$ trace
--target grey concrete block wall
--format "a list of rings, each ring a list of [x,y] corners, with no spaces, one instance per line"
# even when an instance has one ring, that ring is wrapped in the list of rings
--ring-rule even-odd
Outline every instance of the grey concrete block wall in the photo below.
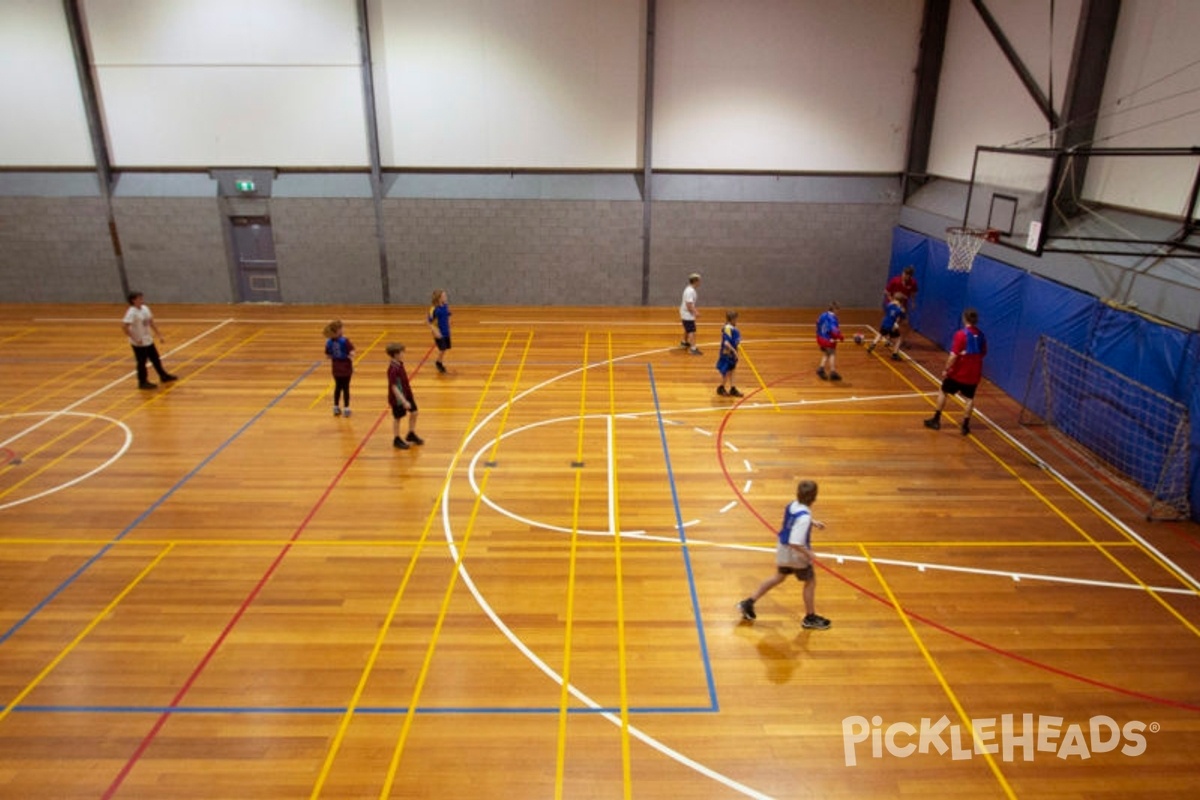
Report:
[[[131,289],[143,291],[149,303],[230,303],[233,299],[229,262],[217,198],[173,197],[118,197],[113,200],[114,215],[120,234],[127,278]]]
[[[876,306],[885,281],[890,257],[891,233],[898,219],[899,206],[893,203],[809,203],[655,202],[652,209],[650,305],[677,305],[690,272],[703,274],[701,304],[723,307],[822,307],[832,299],[848,307]]]
[[[270,200],[270,213],[281,292],[284,302],[316,304],[367,304],[383,302],[382,281],[373,202],[369,199],[353,198],[275,198]]]
[[[414,187],[383,200],[390,303],[424,306],[433,287],[447,288],[456,304],[589,305],[633,306],[642,304],[643,206],[626,175],[611,188],[612,176],[539,176],[523,181],[487,175],[468,182],[461,176],[425,176],[421,196]],[[705,274],[701,303],[710,307],[822,306],[834,297],[846,306],[875,306],[888,266],[892,230],[901,212],[890,179],[853,176],[767,180],[756,177],[666,177],[652,209],[650,305],[676,306],[688,272]],[[164,175],[136,193],[133,181],[112,201],[130,283],[154,302],[230,302],[235,300],[225,214],[270,215],[283,300],[289,303],[369,304],[384,302],[373,202],[357,188],[319,180],[296,184],[287,195],[253,199],[216,197],[209,177]],[[35,187],[44,197],[0,192],[0,299],[22,302],[109,302],[123,299],[101,198],[64,195],[66,175],[51,175]],[[501,189],[526,196],[494,196]]]
[[[641,303],[642,249],[642,203],[604,200],[541,200],[404,199],[384,201],[392,303],[426,304],[434,287],[446,288],[456,304],[592,305],[637,305]]]
[[[119,273],[108,226],[104,201],[98,197],[40,197],[0,196],[0,302],[124,302]]]

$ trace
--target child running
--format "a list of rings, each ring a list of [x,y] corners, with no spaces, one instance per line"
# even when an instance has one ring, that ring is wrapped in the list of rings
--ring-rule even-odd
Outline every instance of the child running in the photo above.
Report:
[[[726,323],[723,327],[720,352],[716,367],[722,376],[722,382],[717,389],[717,394],[721,396],[741,397],[742,394],[733,383],[734,376],[739,358],[740,332],[737,327],[738,312],[734,310],[727,310],[726,315]]]
[[[831,626],[830,620],[815,613],[815,572],[812,564],[814,557],[811,547],[810,528],[824,529],[825,524],[812,518],[810,507],[817,497],[818,489],[816,482],[809,480],[803,480],[798,483],[796,498],[786,508],[782,526],[777,535],[778,541],[776,549],[776,573],[762,583],[754,594],[739,602],[737,606],[745,620],[752,621],[756,619],[755,603],[770,590],[784,582],[790,574],[804,583],[803,595],[806,613],[801,626],[808,629],[825,630]]]
[[[421,446],[425,442],[415,432],[418,410],[402,357],[405,350],[404,345],[397,343],[389,343],[385,349],[391,360],[388,367],[389,403],[393,419],[393,446],[398,449],[409,449],[410,443]],[[400,437],[400,421],[406,414],[409,418],[409,429],[406,439]]]
[[[343,324],[339,319],[328,323],[323,331],[326,338],[325,352],[331,363],[332,375],[335,383],[333,407],[333,416],[351,417],[350,400],[350,386],[353,369],[354,346],[343,334]]]
[[[897,361],[903,360],[900,354],[901,344],[901,324],[906,316],[904,304],[906,298],[904,294],[897,292],[893,296],[885,308],[884,317],[880,325],[880,329],[874,340],[867,348],[868,353],[872,352],[880,342],[886,339],[889,347],[893,350],[891,358]]]

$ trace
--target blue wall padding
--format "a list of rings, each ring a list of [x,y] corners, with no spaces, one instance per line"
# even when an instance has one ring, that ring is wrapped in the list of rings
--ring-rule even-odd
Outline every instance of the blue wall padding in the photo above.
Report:
[[[1021,351],[1018,345],[1022,328],[1023,299],[1026,274],[987,258],[976,257],[968,283],[965,306],[975,308],[980,314],[979,328],[984,332],[988,346],[988,356],[984,362],[990,366],[988,378],[1012,395],[1020,398],[1028,374],[1029,354]],[[961,328],[961,322],[957,320],[953,329]],[[947,339],[944,347],[948,347],[952,339]]]
[[[927,269],[929,241],[924,235],[904,228],[894,228],[893,243],[888,279],[901,273],[906,266],[913,265],[919,290],[916,296],[909,300],[909,322],[915,329],[919,326],[925,294],[921,288],[925,286],[925,273]],[[884,287],[880,286],[880,304],[882,309],[883,302]]]
[[[1092,347],[1087,351],[1092,357],[1121,373],[1169,397],[1173,397],[1181,385],[1180,378],[1185,365],[1184,356],[1187,348],[1188,332],[1164,326],[1133,314],[1105,306],[1094,329]]]
[[[1190,472],[1190,500],[1193,519],[1200,521],[1200,334],[1157,323],[1136,314],[1109,306],[1091,295],[984,256],[977,256],[969,276],[948,271],[948,248],[944,242],[902,227],[894,230],[889,278],[910,264],[914,266],[920,289],[910,306],[910,321],[914,330],[947,349],[965,308],[974,307],[980,312],[980,327],[988,338],[989,354],[985,362],[985,377],[1018,401],[1027,401],[1035,414],[1044,411],[1039,378],[1026,399],[1039,338],[1045,334],[1126,376],[1188,406],[1191,423]]]

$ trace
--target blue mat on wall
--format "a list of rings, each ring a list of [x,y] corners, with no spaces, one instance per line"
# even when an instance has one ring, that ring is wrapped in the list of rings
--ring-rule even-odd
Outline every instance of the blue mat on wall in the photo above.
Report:
[[[1190,500],[1192,517],[1200,522],[1200,333],[1184,331],[1108,305],[1093,296],[984,256],[978,256],[969,275],[948,271],[948,248],[944,242],[905,228],[895,228],[888,277],[898,274],[909,264],[915,267],[919,290],[909,310],[913,329],[947,349],[965,308],[974,306],[980,315],[980,327],[988,338],[989,354],[985,362],[985,377],[1019,402],[1024,400],[1040,337],[1045,334],[1168,397],[1188,405],[1191,423],[1190,472]]]

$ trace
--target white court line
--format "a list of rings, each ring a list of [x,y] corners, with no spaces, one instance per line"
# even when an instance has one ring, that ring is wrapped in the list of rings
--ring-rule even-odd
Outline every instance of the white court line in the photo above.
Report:
[[[59,416],[70,412],[77,407],[126,382],[136,372],[130,371],[90,394],[85,396],[64,408],[54,412],[49,412],[48,416],[39,423],[19,432],[14,436],[0,443],[0,447],[4,447],[11,443],[20,439],[52,421]],[[220,324],[201,333],[163,355],[165,357],[172,355],[191,345],[191,344],[229,324],[233,320],[226,320]]]
[[[1158,593],[1194,596],[1196,592],[1182,587],[1171,587],[1143,586],[1139,584],[1097,580],[1044,574],[1016,572],[963,566],[880,558],[872,556],[869,560],[865,557],[845,554],[818,553],[817,557],[822,560],[835,562],[841,564],[847,561],[862,563],[874,563],[916,569],[920,572],[935,570],[957,572],[1007,578],[1016,581],[1025,580],[1069,584],[1095,587],[1145,591],[1146,589]],[[775,553],[775,547],[716,542],[689,537],[688,545],[767,553]],[[678,545],[678,538],[647,533],[642,536],[645,540]]]
[[[464,560],[460,558],[449,515],[451,491],[454,476],[452,472],[446,480],[442,496],[443,534],[448,544],[449,556],[458,566],[459,577],[481,609],[508,641],[545,675],[591,709],[599,711],[602,706],[572,683],[565,682],[561,674],[554,670],[525,644],[504,622],[491,606],[475,584]],[[620,716],[606,711],[600,711],[601,717],[658,752],[740,794],[760,800],[771,800],[770,796],[738,782],[702,764],[671,748],[634,725],[625,723]],[[461,456],[480,431],[507,407],[551,384],[575,374],[589,367],[579,367],[548,379],[516,395],[484,417],[462,440],[458,452]],[[675,348],[662,348],[612,359],[618,361],[671,350]]]
[[[107,460],[89,471],[69,481],[59,484],[35,494],[5,503],[0,504],[0,510],[6,509],[44,497],[75,485],[105,469],[122,456],[131,446],[133,439],[132,433],[128,426],[123,422],[103,415],[69,411],[59,411],[57,412],[23,412],[15,414],[0,415],[0,419],[27,416],[43,416],[52,413],[56,416],[69,415],[104,420],[113,424],[124,430],[125,438],[123,445]]]
[[[1169,565],[1179,578],[1193,587],[1192,595],[1200,591],[1200,581],[1166,556],[1142,536],[1120,520],[1105,507],[1015,438],[976,408],[974,413],[985,421],[991,429],[1025,455],[1035,465],[1052,476],[1063,485],[1068,487],[1094,511],[1150,552],[1163,563]],[[913,366],[932,380],[934,376],[916,361],[910,361]]]
[[[598,710],[602,707],[573,684],[565,683],[561,674],[554,671],[527,646],[501,619],[475,584],[469,571],[460,559],[450,519],[449,508],[453,479],[452,473],[447,479],[442,497],[443,532],[448,545],[449,555],[458,565],[459,575],[481,609],[503,635],[540,671],[590,708]],[[739,793],[756,798],[768,798],[756,790],[735,781],[691,759],[641,731],[637,726],[627,725],[629,734],[661,753],[683,765],[722,784]],[[511,398],[509,402],[498,407],[482,419],[463,439],[459,452],[464,452],[478,433],[508,406],[558,381],[563,380],[595,365],[587,365],[575,368],[537,384]],[[1016,573],[1000,573],[965,567],[944,567],[957,571],[1004,575],[1014,580],[1021,579],[1055,581],[1086,585],[1143,590],[1147,587],[1051,576]],[[638,358],[651,354],[673,351],[673,346],[617,357],[612,362]],[[932,393],[919,392],[874,398],[854,398],[853,402],[862,402],[903,397],[925,397]],[[943,568],[939,566],[912,562],[897,562],[872,558],[878,563],[919,568]],[[620,727],[624,724],[620,717],[610,712],[601,712],[601,716],[615,726]],[[741,545],[713,545],[738,549],[771,552],[770,548]],[[776,409],[780,404],[742,404],[738,410],[757,407]],[[1151,591],[1192,594],[1176,588],[1149,587]],[[1117,520],[1095,501],[1088,498],[1093,507],[1118,524]],[[1088,497],[1063,476],[1053,473],[1065,484],[1072,487],[1082,497]],[[653,537],[642,535],[646,538],[655,538],[678,543],[678,538]],[[844,560],[867,560],[860,557],[840,556]],[[980,413],[994,430],[1002,430]],[[808,405],[807,400],[784,405]],[[1133,536],[1145,544],[1144,540],[1122,525]],[[1028,450],[1014,441],[1017,446],[1032,456]],[[914,365],[929,375],[920,365],[910,361]],[[706,544],[691,539],[690,544]],[[661,414],[660,410],[645,414]],[[682,412],[670,411],[675,415]]]

